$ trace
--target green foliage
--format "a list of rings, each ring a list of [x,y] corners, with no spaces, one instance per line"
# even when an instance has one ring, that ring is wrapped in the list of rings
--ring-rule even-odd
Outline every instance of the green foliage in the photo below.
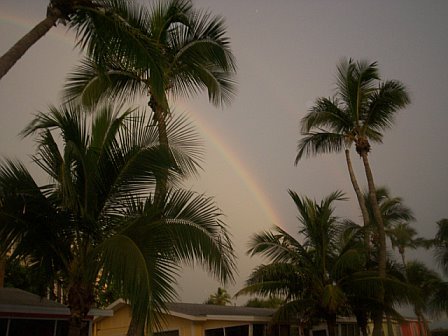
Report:
[[[68,302],[73,315],[84,316],[93,303],[95,288],[107,287],[130,301],[133,313],[137,318],[153,326],[159,322],[158,314],[176,295],[173,285],[181,263],[197,262],[222,281],[231,280],[234,267],[232,245],[220,212],[211,198],[186,190],[169,190],[161,208],[154,204],[154,182],[163,174],[168,173],[171,181],[179,180],[185,161],[194,166],[194,156],[190,160],[186,154],[195,153],[196,135],[190,136],[191,128],[178,119],[172,119],[179,126],[169,134],[178,153],[173,156],[169,148],[159,146],[157,130],[148,116],[138,111],[125,110],[109,105],[98,105],[94,112],[72,103],[58,108],[52,106],[47,114],[39,113],[23,132],[25,136],[37,134],[38,151],[33,160],[49,175],[50,183],[39,187],[21,163],[5,160],[0,168],[0,238],[6,247],[14,247],[13,255],[32,259],[47,277],[49,285],[58,279],[68,292]],[[184,147],[188,153],[181,153]]]
[[[16,258],[9,258],[6,264],[5,282],[4,285],[6,287],[12,287],[21,289],[41,296],[45,296],[48,292],[48,284],[46,280],[47,277],[43,274],[43,270],[38,267],[34,267],[31,265],[27,265],[23,262]]]
[[[342,192],[334,192],[319,203],[306,197],[301,197],[294,192],[289,192],[296,205],[299,213],[299,229],[300,241],[277,226],[271,231],[267,231],[253,236],[250,243],[249,255],[261,255],[268,258],[269,263],[258,266],[252,273],[246,282],[246,286],[236,294],[256,294],[264,296],[278,296],[286,298],[277,313],[276,318],[298,316],[301,321],[310,321],[316,318],[335,319],[336,314],[345,310],[350,300],[349,288],[355,289],[352,276],[361,270],[365,260],[359,258],[363,253],[357,243],[355,236],[341,235],[342,228],[340,219],[333,215],[334,210],[333,203],[345,199]],[[359,284],[363,282],[361,272],[357,280]]]
[[[270,297],[267,299],[254,298],[247,301],[245,305],[246,307],[265,308],[279,308],[284,302],[284,300],[280,298],[276,297]]]
[[[208,299],[203,303],[207,304],[218,305],[222,305],[224,306],[231,303],[231,297],[228,293],[225,288],[218,287],[216,293],[211,294]]]
[[[437,222],[438,229],[434,241],[434,245],[435,257],[440,266],[445,273],[448,274],[448,219],[444,218]]]
[[[115,97],[126,101],[149,93],[156,102],[168,112],[167,95],[172,93],[173,97],[194,95],[206,89],[211,102],[216,105],[229,102],[235,91],[235,83],[233,79],[236,69],[234,57],[231,51],[229,39],[226,35],[224,19],[208,12],[194,9],[189,0],[171,0],[156,2],[150,10],[143,7],[132,10],[125,10],[126,16],[121,17],[128,30],[109,41],[104,39],[101,34],[93,35],[87,40],[98,43],[93,44],[93,56],[101,53],[101,57],[88,58],[69,76],[65,96],[69,100],[79,97],[87,104],[93,104],[101,97]],[[100,31],[95,29],[92,34]]]

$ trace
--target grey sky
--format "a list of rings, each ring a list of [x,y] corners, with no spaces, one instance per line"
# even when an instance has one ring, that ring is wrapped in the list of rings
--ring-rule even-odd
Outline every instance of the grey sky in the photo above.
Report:
[[[306,159],[294,168],[299,121],[316,97],[333,95],[336,64],[345,57],[378,61],[383,79],[400,79],[411,92],[412,104],[400,113],[394,128],[387,133],[383,145],[373,147],[370,158],[377,185],[387,185],[394,196],[401,196],[407,205],[413,209],[417,220],[414,226],[420,234],[429,237],[434,235],[436,221],[448,215],[446,196],[448,192],[448,159],[446,154],[448,115],[445,101],[448,79],[446,61],[448,45],[447,22],[448,3],[444,0],[423,1],[347,0],[290,1],[244,0],[193,0],[196,6],[225,16],[238,66],[239,92],[232,105],[223,109],[215,109],[202,97],[189,102],[176,102],[176,111],[187,113],[201,125],[207,151],[205,170],[199,179],[188,183],[193,189],[215,196],[226,217],[239,257],[239,273],[236,284],[227,288],[231,294],[239,289],[252,268],[259,262],[244,255],[250,235],[277,224],[291,232],[297,230],[295,209],[287,193],[287,189],[319,199],[337,189],[346,191],[351,200],[338,207],[338,214],[356,219],[359,215],[345,167],[343,154]],[[37,110],[44,110],[48,103],[58,104],[58,94],[67,71],[76,64],[77,52],[73,50],[73,38],[59,27],[38,42],[0,83],[1,118],[0,154],[17,157],[27,162],[34,149],[30,140],[22,141],[16,136]],[[0,52],[4,52],[28,29],[45,15],[47,0],[26,1],[2,0],[0,4]],[[185,270],[180,280],[180,294],[184,301],[201,302],[219,285],[200,271]],[[275,224],[259,197],[268,199],[281,222]],[[431,255],[422,251],[410,255],[430,263]],[[360,180],[365,186],[360,161],[352,153]],[[242,166],[259,187],[255,187],[241,173]],[[255,198],[257,188],[265,194]]]

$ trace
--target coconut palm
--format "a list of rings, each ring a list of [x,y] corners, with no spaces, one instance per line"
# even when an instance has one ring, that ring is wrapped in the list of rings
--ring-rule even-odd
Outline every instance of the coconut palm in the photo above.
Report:
[[[438,229],[433,243],[435,251],[435,257],[440,266],[445,273],[448,273],[448,219],[444,218],[437,222]]]
[[[38,150],[35,161],[52,180],[48,185],[38,186],[24,166],[18,162],[4,161],[0,168],[0,239],[14,249],[14,255],[31,256],[40,262],[50,276],[63,280],[68,293],[68,304],[71,314],[69,335],[79,335],[82,321],[94,303],[95,286],[98,282],[110,284],[131,303],[133,316],[152,325],[158,321],[157,315],[164,307],[165,302],[176,297],[173,284],[181,262],[198,262],[221,280],[231,279],[234,266],[232,246],[217,208],[212,199],[184,190],[168,191],[162,207],[154,202],[154,185],[158,175],[167,170],[175,174],[178,166],[173,166],[172,156],[158,146],[157,131],[145,115],[127,110],[122,113],[115,107],[99,105],[91,122],[82,107],[71,105],[59,108],[52,107],[47,114],[40,113],[24,131],[24,135],[38,134]],[[185,125],[171,135],[175,138],[184,138],[188,131]],[[185,144],[185,148],[191,150],[197,145],[195,141]],[[58,146],[56,131],[61,135],[62,147]]]
[[[393,248],[397,248],[400,255],[401,255],[403,266],[406,267],[405,250],[409,248],[411,249],[415,249],[419,247],[427,245],[427,240],[419,237],[416,237],[417,233],[415,229],[410,226],[408,222],[402,222],[404,223],[399,223],[393,226],[393,228],[386,231],[391,241]]]
[[[354,143],[356,151],[362,159],[369,192],[369,199],[378,228],[379,242],[379,263],[378,272],[382,278],[386,278],[386,241],[383,221],[376,197],[376,188],[368,157],[371,147],[370,142],[382,143],[383,131],[392,126],[397,111],[407,105],[409,101],[408,94],[403,84],[395,80],[380,82],[377,64],[360,61],[344,60],[338,65],[337,90],[336,95],[332,98],[319,98],[309,114],[302,119],[302,133],[306,137],[299,141],[296,162],[304,155],[337,152],[345,148],[347,154],[350,147]],[[352,182],[362,211],[365,225],[367,224],[365,203],[361,199],[360,190],[351,168],[349,156],[346,157]],[[381,335],[381,322],[378,317],[376,321],[375,335]]]
[[[226,289],[219,287],[218,288],[216,292],[217,293],[210,294],[209,298],[205,301],[205,304],[220,305],[226,305],[231,303],[231,297],[228,293]]]
[[[82,47],[93,58],[100,59],[113,48],[125,51],[131,49],[136,50],[144,48],[147,56],[149,49],[152,53],[150,58],[140,57],[140,61],[154,64],[153,60],[158,58],[158,50],[149,40],[144,44],[139,41],[135,43],[134,33],[127,24],[125,19],[130,12],[138,13],[140,7],[137,3],[124,0],[49,0],[46,17],[24,36],[0,58],[0,78],[2,78],[30,47],[46,34],[50,29],[60,23],[67,25],[77,33],[77,45]],[[154,77],[160,79],[160,71],[154,68]]]
[[[246,287],[237,294],[251,293],[265,296],[272,295],[277,295],[285,298],[285,303],[279,310],[279,315],[300,316],[302,322],[318,318],[326,319],[329,335],[335,335],[336,314],[349,311],[350,296],[355,293],[358,287],[357,295],[366,292],[361,272],[356,276],[350,277],[363,268],[365,261],[365,256],[353,236],[340,234],[340,219],[333,215],[334,210],[333,205],[335,201],[344,199],[342,192],[334,192],[318,203],[306,197],[300,197],[295,192],[289,191],[299,211],[299,233],[301,237],[300,241],[279,227],[274,227],[273,231],[254,235],[251,240],[249,254],[254,255],[263,255],[269,259],[269,263],[258,267],[253,271],[246,283]]]
[[[408,282],[418,294],[413,301],[414,310],[419,322],[419,328],[424,327],[425,331],[424,333],[419,333],[429,335],[429,329],[428,322],[424,314],[428,314],[437,315],[433,303],[437,301],[438,291],[441,287],[443,283],[442,279],[438,273],[430,269],[422,263],[417,261],[411,261],[406,264],[406,277]]]
[[[66,98],[70,100],[80,96],[85,104],[95,104],[101,96],[111,96],[127,100],[145,95],[150,96],[149,105],[154,112],[156,122],[159,128],[159,140],[161,145],[168,146],[168,140],[166,136],[166,122],[169,112],[168,97],[190,96],[207,89],[210,101],[216,105],[229,102],[235,91],[233,78],[235,71],[235,62],[230,47],[223,18],[210,13],[195,10],[189,0],[171,0],[157,2],[149,11],[142,10],[135,16],[129,16],[126,21],[134,32],[137,40],[142,42],[151,41],[158,46],[160,55],[156,69],[161,69],[163,78],[153,78],[154,68],[146,62],[141,62],[139,53],[144,51],[137,48],[138,54],[133,49],[125,53],[111,50],[108,57],[100,60],[85,59],[69,78],[66,88]],[[156,194],[163,198],[168,182],[162,179],[158,183]],[[162,93],[158,94],[157,89],[161,84],[163,88]],[[151,57],[151,50],[148,50],[149,55],[144,57]]]
[[[403,266],[405,266],[405,258],[404,254],[406,248],[415,248],[423,244],[424,240],[421,238],[415,238],[416,232],[408,223],[415,220],[412,210],[405,205],[401,197],[392,197],[389,190],[385,187],[381,187],[376,190],[376,198],[381,212],[386,234],[389,238],[393,248],[397,247],[402,258]],[[369,228],[371,239],[377,242],[375,244],[377,247],[378,235],[378,227],[374,217],[373,208],[368,201],[369,197],[368,192],[364,192],[364,198],[366,202],[369,216],[369,221],[371,224]]]

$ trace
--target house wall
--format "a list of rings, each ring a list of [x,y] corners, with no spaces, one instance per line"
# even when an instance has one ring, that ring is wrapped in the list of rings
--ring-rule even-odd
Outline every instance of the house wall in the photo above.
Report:
[[[205,330],[210,329],[229,327],[236,326],[252,324],[252,322],[246,321],[233,321],[217,320],[197,321],[193,321],[186,319],[174,316],[165,316],[165,322],[163,323],[161,331],[166,331],[179,330],[179,336],[202,336],[205,334]]]
[[[166,331],[179,330],[179,336],[202,336],[202,322],[197,322],[173,316],[164,315],[164,321],[161,330],[155,330],[158,331]]]
[[[127,332],[131,319],[131,309],[127,306],[123,306],[122,308],[114,312],[114,316],[110,317],[102,318],[101,320],[94,322],[93,336],[125,336]]]
[[[253,322],[245,321],[233,321],[217,320],[197,321],[193,321],[180,317],[168,315],[164,315],[164,318],[161,329],[156,331],[170,331],[179,330],[179,336],[203,336],[206,329],[210,329],[237,326],[250,324]],[[95,321],[94,326],[93,336],[125,336],[129,326],[131,318],[131,311],[129,306],[125,305],[114,312],[114,316],[103,318],[97,321]]]
[[[422,327],[422,333],[420,333],[419,325],[418,321],[411,320],[401,321],[401,322],[392,319],[391,323],[392,333],[388,332],[390,331],[388,326],[387,321],[384,321],[382,327],[383,336],[427,336],[424,331],[423,324]],[[320,324],[316,325],[310,330],[309,336],[328,335],[327,331],[327,327],[325,323]],[[336,336],[348,336],[341,332],[341,323],[344,324],[351,323],[356,326],[356,320],[352,319],[354,320],[338,321],[337,324]],[[373,328],[373,324],[374,323],[370,322],[367,327],[369,335],[372,335]]]

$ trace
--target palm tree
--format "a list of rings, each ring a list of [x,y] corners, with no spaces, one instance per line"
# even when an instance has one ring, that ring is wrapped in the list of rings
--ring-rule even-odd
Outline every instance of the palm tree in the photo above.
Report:
[[[4,55],[0,57],[0,80],[25,53],[33,45],[49,31],[53,27],[60,23],[65,25],[68,23],[69,27],[75,30],[79,39],[77,44],[87,51],[91,56],[99,59],[113,47],[116,48],[124,46],[117,43],[117,36],[125,36],[128,38],[121,38],[121,42],[127,40],[127,45],[132,44],[132,33],[127,26],[124,19],[130,11],[138,12],[139,6],[126,0],[50,0],[47,9],[47,16],[33,28],[8,50]],[[148,42],[146,46],[146,50],[153,49],[152,59],[157,58],[157,49]],[[157,76],[155,72],[154,77]]]
[[[162,146],[169,146],[166,134],[166,121],[169,114],[168,97],[190,96],[207,89],[210,101],[216,105],[229,102],[235,91],[235,84],[232,78],[235,73],[235,62],[230,47],[223,18],[206,12],[194,10],[189,0],[170,0],[157,2],[149,12],[143,9],[134,16],[127,17],[127,23],[135,34],[135,38],[143,44],[150,40],[158,46],[160,55],[157,59],[156,70],[161,69],[163,78],[154,78],[154,66],[141,61],[140,57],[151,58],[151,49],[146,52],[140,49],[118,50],[111,50],[108,57],[100,60],[86,59],[82,63],[69,78],[66,88],[66,99],[71,100],[80,96],[85,104],[95,104],[100,97],[111,96],[126,100],[144,95],[150,96],[149,105],[153,110],[159,130],[159,141]],[[167,187],[167,181],[162,178],[158,182],[156,195],[162,199]],[[164,89],[160,92],[156,91],[160,85]]]
[[[226,305],[231,303],[231,297],[228,293],[225,288],[218,287],[216,293],[210,295],[208,299],[205,302],[205,304],[220,305]]]
[[[264,296],[271,295],[284,297],[286,303],[279,309],[278,316],[300,316],[301,322],[310,321],[316,318],[323,318],[327,323],[329,336],[335,335],[336,318],[337,314],[349,310],[349,287],[353,294],[357,287],[363,287],[365,293],[365,286],[358,286],[362,281],[361,273],[357,276],[358,285],[353,284],[351,275],[363,268],[365,257],[352,237],[340,235],[340,220],[333,215],[333,202],[344,199],[342,192],[334,192],[318,203],[306,197],[300,197],[295,192],[289,191],[299,211],[299,233],[301,237],[300,241],[279,227],[274,227],[273,231],[254,235],[251,240],[249,254],[254,255],[263,255],[269,259],[269,263],[258,267],[254,270],[246,282],[246,287],[237,294],[258,294]]]
[[[426,240],[422,238],[416,237],[417,233],[415,229],[410,226],[408,222],[402,222],[404,223],[399,223],[393,226],[393,228],[386,231],[391,241],[393,248],[397,248],[400,255],[401,255],[403,266],[406,267],[405,250],[408,248],[415,249],[421,246],[426,246]]]
[[[420,330],[420,335],[429,334],[429,329],[428,322],[424,314],[430,313],[433,307],[433,302],[437,301],[438,291],[443,283],[440,275],[436,272],[430,269],[422,263],[417,261],[411,261],[405,265],[406,274],[406,278],[409,284],[412,285],[414,290],[418,291],[418,294],[413,301],[414,310],[419,322],[419,328],[424,327],[425,333]],[[435,313],[434,309],[432,313]]]
[[[47,275],[63,280],[68,293],[68,304],[71,314],[69,335],[79,335],[82,321],[94,303],[94,288],[98,282],[110,284],[130,302],[134,316],[140,321],[145,321],[151,326],[158,323],[158,314],[164,307],[164,303],[176,297],[173,284],[181,262],[198,262],[222,281],[231,279],[234,267],[232,246],[220,213],[210,198],[189,191],[179,190],[168,191],[163,208],[153,200],[154,184],[161,171],[176,173],[171,156],[158,146],[157,131],[145,115],[127,110],[123,113],[111,106],[99,105],[90,123],[84,109],[78,106],[68,105],[59,109],[52,107],[48,114],[40,113],[24,131],[24,135],[38,134],[39,150],[34,160],[53,181],[48,185],[38,186],[24,166],[20,163],[6,160],[0,167],[0,239],[9,247],[14,247],[14,254],[20,256],[33,256],[48,271]],[[185,138],[189,131],[183,126],[171,135],[175,138]],[[62,151],[58,146],[54,132],[60,132],[63,144]],[[195,141],[184,145],[190,151]]]
[[[438,221],[437,223],[438,229],[434,241],[435,257],[443,271],[443,272],[448,273],[448,219],[445,218]]]
[[[296,162],[305,154],[309,155],[330,152],[336,152],[345,147],[347,153],[351,145],[355,144],[356,151],[362,159],[368,186],[369,198],[372,207],[375,220],[378,226],[379,244],[379,266],[378,270],[380,277],[386,278],[386,241],[383,221],[376,197],[376,188],[368,157],[371,148],[370,141],[381,143],[383,136],[382,132],[392,126],[397,111],[409,104],[409,96],[403,84],[395,80],[380,82],[377,64],[361,61],[343,60],[338,67],[337,86],[338,90],[334,98],[319,98],[310,112],[302,121],[302,133],[306,137],[299,142]],[[361,198],[360,190],[351,168],[349,157],[347,156],[347,162],[352,182],[363,214],[364,224],[368,223],[366,219],[366,209]],[[375,335],[381,335],[381,325],[380,316],[376,320]]]
[[[376,190],[376,198],[381,212],[386,234],[389,238],[393,248],[397,247],[402,258],[404,268],[405,266],[405,248],[416,248],[425,242],[422,238],[415,238],[416,232],[409,224],[410,221],[414,221],[415,219],[411,209],[404,205],[402,198],[398,197],[392,197],[389,190],[385,187],[381,187]],[[375,245],[377,246],[378,236],[378,227],[374,216],[373,209],[369,202],[368,203],[369,195],[366,191],[363,196],[368,205],[367,210],[368,210],[370,226],[369,228],[371,239],[376,241]]]

